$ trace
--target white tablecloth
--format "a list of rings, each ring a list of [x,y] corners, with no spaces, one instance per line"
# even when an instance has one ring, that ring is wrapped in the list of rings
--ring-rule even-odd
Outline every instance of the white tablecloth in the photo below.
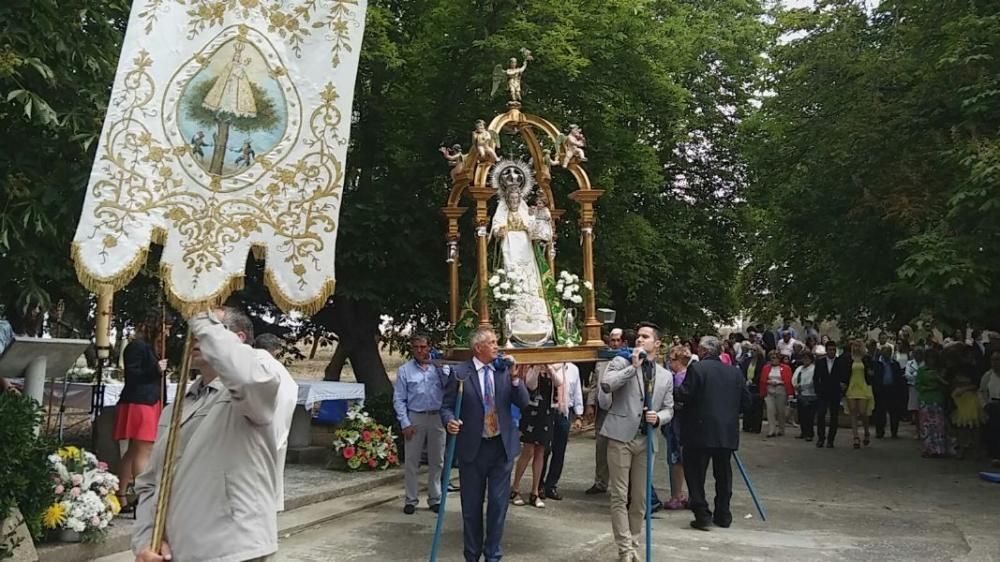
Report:
[[[365,400],[365,389],[363,384],[312,380],[296,380],[299,392],[298,397],[298,404],[303,406],[309,411],[315,403],[327,400]]]
[[[326,400],[365,400],[364,384],[310,380],[296,380],[299,390],[297,403],[310,410],[314,404]],[[89,411],[91,407],[94,384],[73,382],[67,385],[66,407]],[[104,407],[110,407],[116,405],[124,388],[124,383],[109,383],[104,386]],[[63,393],[63,382],[45,382],[45,404],[49,399],[49,393],[53,391],[53,401],[58,405]],[[172,403],[176,394],[177,383],[169,383],[167,389],[168,402]],[[19,386],[24,383],[20,378],[11,380]]]
[[[66,407],[76,409],[90,411],[94,389],[96,385],[91,383],[73,382],[66,384]],[[104,384],[104,407],[110,407],[116,405],[124,388],[124,383],[113,382]],[[51,395],[54,404],[59,404],[63,394],[64,383],[48,381],[45,384],[44,406],[47,406]],[[172,403],[176,394],[177,383],[169,383],[167,387],[167,396],[168,402]],[[23,379],[11,379],[18,386],[23,385]]]

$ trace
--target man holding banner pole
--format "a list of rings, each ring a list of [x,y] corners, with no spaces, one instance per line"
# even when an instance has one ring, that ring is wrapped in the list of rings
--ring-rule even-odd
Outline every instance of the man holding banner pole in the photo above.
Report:
[[[645,514],[647,479],[647,424],[655,428],[669,422],[673,415],[673,386],[672,375],[656,361],[657,352],[661,344],[659,326],[645,321],[637,326],[637,342],[629,360],[619,355],[609,363],[602,383],[602,390],[611,394],[612,403],[600,433],[608,438],[609,489],[612,527],[619,554],[619,562],[636,562],[640,559],[637,551]],[[650,408],[645,408],[646,392],[642,373],[645,362],[655,367]],[[654,454],[659,445],[655,438],[653,444]],[[629,504],[629,489],[632,498]]]
[[[151,546],[154,514],[160,492],[159,486],[172,410],[163,414],[149,467],[137,480],[138,507],[132,545],[137,562],[228,560],[242,562],[266,560],[277,551],[276,480],[279,444],[276,424],[290,424],[291,419],[278,419],[277,411],[293,412],[295,396],[284,397],[279,393],[282,377],[280,364],[270,356],[254,353],[247,343],[254,339],[251,320],[239,310],[225,308],[195,316],[190,323],[195,342],[190,364],[202,374],[190,386],[185,396],[177,446],[177,472],[171,488],[164,543],[159,553]]]

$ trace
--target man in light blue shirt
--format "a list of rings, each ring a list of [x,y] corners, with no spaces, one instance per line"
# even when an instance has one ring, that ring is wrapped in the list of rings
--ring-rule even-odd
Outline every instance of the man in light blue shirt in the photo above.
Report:
[[[409,340],[412,359],[398,368],[394,391],[393,405],[405,439],[405,497],[404,513],[413,514],[418,504],[418,471],[423,451],[427,448],[428,478],[428,504],[431,511],[437,513],[442,494],[441,481],[446,435],[440,415],[446,377],[431,361],[431,348],[428,336],[416,333]]]

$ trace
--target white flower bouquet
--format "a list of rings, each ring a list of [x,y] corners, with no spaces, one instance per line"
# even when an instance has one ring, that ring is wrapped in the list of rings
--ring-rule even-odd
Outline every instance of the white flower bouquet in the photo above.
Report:
[[[489,280],[489,285],[492,297],[495,307],[501,311],[506,311],[519,296],[525,294],[525,280],[524,276],[515,271],[510,271],[500,268],[495,271],[493,275]]]
[[[575,308],[579,306],[585,301],[581,291],[581,287],[588,292],[593,290],[593,286],[590,282],[586,281],[581,282],[580,277],[567,271],[562,270],[556,283],[556,290],[564,306],[568,308]]]
[[[104,538],[112,519],[121,510],[116,494],[119,488],[119,479],[109,471],[106,463],[100,462],[94,454],[70,445],[60,449],[48,457],[56,502],[48,508],[43,516],[43,523],[46,528],[76,531],[84,542],[97,542]]]

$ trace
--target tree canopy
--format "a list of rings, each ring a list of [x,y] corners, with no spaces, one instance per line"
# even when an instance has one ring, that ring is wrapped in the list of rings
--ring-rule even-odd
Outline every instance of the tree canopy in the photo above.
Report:
[[[468,145],[474,122],[504,111],[504,99],[489,97],[492,67],[528,47],[535,57],[524,77],[524,109],[564,126],[578,123],[588,136],[587,167],[596,188],[602,189],[595,240],[598,303],[618,311],[620,325],[651,318],[673,333],[705,332],[743,312],[765,321],[778,314],[814,315],[858,327],[909,322],[917,318],[994,327],[1000,303],[994,295],[1000,237],[1000,7],[994,2],[943,3],[930,0],[885,0],[872,9],[858,0],[822,0],[809,9],[767,11],[761,0],[638,0],[526,1],[371,0],[356,91],[340,228],[337,296],[299,332],[335,334],[358,373],[376,390],[388,385],[377,348],[383,316],[443,333],[447,294],[444,221],[439,212],[449,189],[447,167],[436,151],[443,143]],[[126,0],[15,0],[0,7],[5,39],[0,51],[0,122],[7,133],[1,142],[0,295],[7,304],[66,298],[85,315],[90,302],[77,285],[68,254],[114,73],[130,2]],[[559,268],[580,271],[578,226],[568,178],[556,169],[556,204],[568,210],[559,223]],[[128,316],[155,301],[157,280],[152,267],[115,301]],[[252,260],[244,301],[259,312],[274,312]],[[474,253],[468,221],[461,255],[463,287],[472,283]]]
[[[995,295],[998,261],[1000,165],[1000,6],[990,2],[941,3],[930,0],[886,0],[868,12],[860,1],[819,1],[816,8],[776,13],[777,34],[768,51],[770,59],[760,90],[767,93],[759,112],[744,124],[744,147],[752,169],[753,247],[742,285],[756,314],[797,313],[840,319],[842,324],[864,327],[899,325],[920,318],[957,326],[997,327],[998,300]]]

